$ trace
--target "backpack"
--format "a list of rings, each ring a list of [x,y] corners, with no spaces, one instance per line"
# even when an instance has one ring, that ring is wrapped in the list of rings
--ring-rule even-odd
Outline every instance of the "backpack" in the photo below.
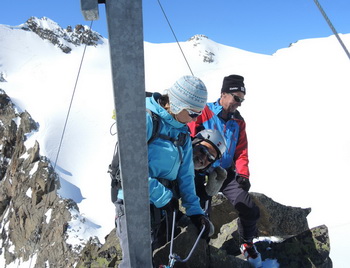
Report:
[[[150,138],[147,143],[147,146],[154,141],[158,137],[162,139],[169,140],[174,143],[174,144],[178,149],[180,157],[180,161],[182,162],[182,156],[181,151],[179,147],[184,145],[189,134],[187,133],[180,133],[177,139],[168,136],[160,133],[160,116],[152,111],[148,109],[145,110],[151,115],[153,126],[152,133]],[[111,164],[108,167],[108,173],[110,173],[111,181],[111,200],[113,204],[117,199],[118,190],[121,189],[121,182],[119,162],[118,141],[116,143],[114,152]]]

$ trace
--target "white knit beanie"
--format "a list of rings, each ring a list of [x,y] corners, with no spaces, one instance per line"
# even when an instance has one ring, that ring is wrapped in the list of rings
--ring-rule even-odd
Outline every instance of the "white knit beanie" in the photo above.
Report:
[[[167,93],[169,97],[170,109],[172,113],[177,114],[184,109],[188,109],[197,111],[201,111],[205,107],[207,100],[207,91],[206,87],[202,81],[198,78],[193,76],[183,76],[176,81],[172,87],[167,90]]]

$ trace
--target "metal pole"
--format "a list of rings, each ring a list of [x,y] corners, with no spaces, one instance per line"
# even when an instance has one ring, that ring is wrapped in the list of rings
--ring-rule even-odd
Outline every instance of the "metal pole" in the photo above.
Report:
[[[108,31],[115,106],[118,136],[122,184],[124,195],[125,214],[127,223],[127,231],[130,263],[129,267],[136,268],[140,267],[151,268],[152,263],[151,237],[148,180],[148,161],[146,131],[145,86],[143,37],[142,6],[142,0],[105,0]]]

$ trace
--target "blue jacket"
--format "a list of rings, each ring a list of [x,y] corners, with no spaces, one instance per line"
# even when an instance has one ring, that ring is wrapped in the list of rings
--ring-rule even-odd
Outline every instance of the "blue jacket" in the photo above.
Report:
[[[192,147],[190,135],[188,134],[184,145],[178,149],[171,141],[160,138],[157,138],[148,145],[149,185],[150,203],[159,208],[164,206],[171,200],[173,193],[167,188],[162,185],[156,178],[166,179],[172,181],[177,180],[182,203],[186,210],[186,214],[189,216],[197,214],[204,214],[195,191],[194,176],[194,168],[192,156]],[[146,98],[146,108],[147,108],[160,116],[160,133],[176,139],[180,133],[189,133],[188,127],[184,124],[179,122],[172,117],[163,107],[158,104],[157,100],[161,94],[156,93],[151,97]],[[149,140],[152,134],[153,122],[150,114],[146,112],[147,139]],[[122,189],[118,194],[118,198],[122,199]],[[181,163],[180,158],[179,149],[183,159]]]

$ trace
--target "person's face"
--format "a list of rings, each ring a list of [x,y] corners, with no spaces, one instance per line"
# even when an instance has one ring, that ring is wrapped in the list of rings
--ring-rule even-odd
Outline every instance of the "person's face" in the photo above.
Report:
[[[181,123],[187,124],[188,123],[194,121],[196,121],[198,116],[201,114],[201,111],[197,111],[188,109],[183,109],[181,112],[175,115],[175,119]]]
[[[217,158],[217,152],[213,146],[209,143],[205,141],[202,141],[194,146],[193,149],[193,158],[194,166],[195,170],[199,170],[203,169],[207,167],[214,162]]]
[[[229,113],[232,113],[240,106],[244,99],[244,94],[243,92],[239,92],[227,93],[223,92],[221,95],[220,103],[224,110],[225,111]]]

